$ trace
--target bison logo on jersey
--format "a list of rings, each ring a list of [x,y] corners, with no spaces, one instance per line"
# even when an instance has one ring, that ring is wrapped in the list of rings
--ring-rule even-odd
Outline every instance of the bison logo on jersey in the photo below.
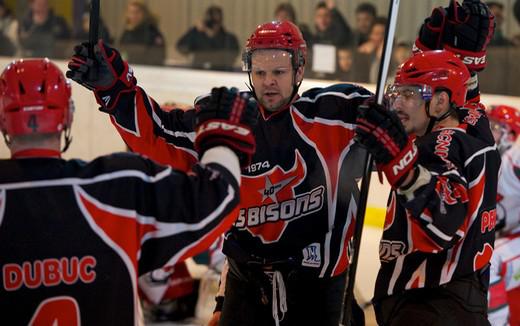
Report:
[[[242,202],[238,220],[234,225],[240,229],[245,229],[254,236],[258,237],[265,243],[271,243],[278,240],[290,222],[304,216],[322,209],[324,198],[324,186],[313,188],[310,192],[296,195],[295,189],[306,177],[307,169],[304,161],[299,151],[295,149],[295,160],[293,166],[288,170],[284,170],[280,166],[276,166],[264,173],[256,176],[243,176],[242,181],[241,194]]]

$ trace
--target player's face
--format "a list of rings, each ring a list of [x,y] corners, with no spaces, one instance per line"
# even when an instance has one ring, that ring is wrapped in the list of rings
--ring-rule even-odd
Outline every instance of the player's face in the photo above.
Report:
[[[293,61],[289,52],[281,50],[255,50],[252,56],[252,69],[251,73],[252,83],[255,89],[255,95],[264,109],[273,112],[282,108],[290,102],[293,89],[293,84],[301,81],[303,77],[303,68],[299,68],[294,81],[294,74],[291,62]]]
[[[423,135],[426,131],[429,122],[429,118],[426,113],[425,107],[425,103],[420,92],[418,91],[417,87],[411,86],[400,86],[395,92],[391,98],[391,107],[397,114],[407,133],[410,134],[415,134],[419,136]]]

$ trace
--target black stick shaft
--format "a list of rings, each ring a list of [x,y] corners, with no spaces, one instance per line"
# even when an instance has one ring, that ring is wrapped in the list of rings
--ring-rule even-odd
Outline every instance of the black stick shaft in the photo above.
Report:
[[[352,319],[352,305],[354,294],[354,287],[362,234],[365,215],[368,197],[368,193],[372,171],[373,159],[368,151],[365,157],[365,165],[360,192],[359,202],[356,217],[354,234],[353,239],[352,254],[348,272],[347,287],[345,292],[342,325],[350,326]],[[388,74],[389,66],[391,57],[399,4],[399,0],[391,0],[389,7],[388,20],[386,28],[383,49],[383,53],[380,64],[378,78],[378,83],[376,89],[376,100],[378,104],[382,104],[383,100],[384,90]]]
[[[89,33],[89,57],[94,60],[95,56],[94,55],[94,45],[97,44],[99,37],[99,32],[100,8],[100,4],[99,0],[91,0],[90,5]],[[92,80],[96,79],[97,75],[96,69],[89,69],[89,79]]]

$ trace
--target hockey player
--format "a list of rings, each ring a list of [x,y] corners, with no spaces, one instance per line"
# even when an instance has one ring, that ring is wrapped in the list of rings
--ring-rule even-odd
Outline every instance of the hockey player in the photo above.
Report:
[[[257,150],[250,164],[243,170],[242,197],[238,219],[226,237],[223,249],[228,258],[229,266],[224,297],[218,300],[223,303],[221,325],[338,325],[341,311],[348,263],[347,247],[353,230],[358,191],[355,179],[362,174],[358,153],[360,149],[353,141],[356,108],[373,94],[360,86],[345,84],[310,90],[299,96],[298,90],[303,78],[307,52],[306,45],[297,27],[289,22],[269,22],[258,26],[247,42],[243,62],[250,79],[251,90],[258,103],[259,122],[254,131],[257,144]],[[119,133],[132,150],[163,162],[172,164],[194,153],[191,141],[193,136],[192,121],[195,110],[184,112],[176,110],[165,113],[136,83],[120,83],[116,85],[92,87],[103,111],[108,112]],[[92,67],[85,47],[79,46],[69,66],[68,76],[82,84],[89,84],[84,74],[76,75]],[[220,97],[218,91],[209,97],[196,99],[195,107],[203,107]],[[110,67],[112,58],[99,58],[102,67]]]
[[[78,160],[63,160],[60,155],[61,135],[65,136],[65,146],[70,143],[70,131],[73,115],[70,84],[58,68],[47,59],[18,60],[7,66],[0,77],[0,127],[12,155],[10,159],[0,160],[0,269],[1,273],[0,306],[2,325],[141,325],[137,288],[137,276],[165,265],[172,265],[204,250],[236,221],[240,179],[239,156],[246,161],[255,147],[250,128],[256,121],[256,113],[245,95],[229,92],[218,102],[214,102],[197,112],[195,145],[202,161],[188,174],[160,165],[136,155],[125,153],[101,157],[89,163]],[[104,81],[118,82],[115,73],[123,74],[129,83],[134,79],[125,62],[115,59],[113,75],[103,74]],[[225,124],[242,133],[207,127],[215,124]]]
[[[493,250],[496,209],[496,187],[500,160],[483,107],[478,102],[478,85],[475,73],[470,79],[470,73],[460,58],[445,50],[420,52],[404,62],[397,72],[394,83],[387,91],[393,112],[376,105],[362,111],[356,130],[358,140],[372,152],[379,168],[384,172],[393,188],[389,198],[383,235],[380,244],[381,265],[375,286],[374,307],[379,325],[487,325],[487,291],[489,283],[489,263]],[[463,58],[470,56],[485,56],[486,43],[493,31],[492,19],[486,6],[477,1],[466,1],[460,6],[454,3],[448,8],[437,8],[432,15],[439,22],[451,24],[433,29],[431,16],[422,27],[418,43],[430,42],[435,33],[445,37],[433,43],[440,47],[449,48]],[[464,60],[473,71],[484,67],[481,61],[476,65]],[[446,15],[445,19],[438,19],[437,15]]]
[[[499,237],[496,241],[490,268],[489,308],[489,320],[492,325],[520,325],[520,281],[516,275],[520,275],[520,173],[520,146],[515,143],[520,130],[520,115],[516,108],[503,105],[493,106],[488,112],[493,133],[499,149],[503,150],[501,169],[498,181],[497,213],[496,218],[497,222],[496,229]]]
[[[420,53],[406,61],[399,69],[394,82],[388,92],[394,113],[375,105],[366,110],[358,120],[357,134],[359,140],[369,148],[393,188],[389,201],[380,251],[381,266],[376,282],[374,304],[378,323],[382,325],[487,325],[487,290],[489,279],[489,262],[493,249],[495,219],[496,187],[500,158],[487,123],[484,112],[474,106],[461,124],[459,120],[458,109],[465,105],[466,87],[470,74],[460,59],[450,52],[438,50]],[[483,128],[480,133],[481,137],[473,136],[466,132],[470,123],[472,128]],[[407,134],[416,136],[415,142]]]
[[[520,133],[520,113],[517,108],[505,105],[498,105],[496,106],[492,106],[487,112],[490,121],[490,125],[496,144],[501,154],[504,154],[514,143]]]

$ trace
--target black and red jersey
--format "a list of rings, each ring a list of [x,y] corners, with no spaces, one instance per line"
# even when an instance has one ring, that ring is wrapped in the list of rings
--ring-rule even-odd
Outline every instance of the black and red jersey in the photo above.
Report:
[[[139,305],[137,291],[137,278],[144,273],[166,265],[172,265],[206,249],[236,220],[239,197],[238,180],[226,167],[216,162],[194,166],[192,173],[186,174],[155,163],[134,154],[123,153],[99,158],[89,163],[77,160],[66,161],[59,158],[20,158],[0,161],[0,269],[2,281],[0,288],[0,309],[3,325],[139,325]]]
[[[270,115],[262,115],[254,129],[257,149],[250,166],[242,171],[241,200],[238,218],[230,232],[244,251],[261,259],[272,260],[292,259],[313,277],[329,277],[344,272],[348,265],[347,244],[352,234],[357,205],[358,189],[354,180],[362,174],[361,150],[353,140],[357,107],[373,94],[360,86],[349,84],[339,84],[324,88],[318,88],[307,91],[288,108]],[[163,163],[173,165],[192,159],[194,154],[192,142],[194,137],[193,126],[194,110],[164,112],[141,88],[136,87],[134,91],[122,96],[110,114],[114,124],[124,140],[132,150]],[[196,105],[205,100],[203,96],[196,100]]]
[[[472,104],[460,110],[462,124],[455,128],[439,128],[415,141],[419,153],[418,164],[427,170],[431,177],[431,181],[415,191],[413,198],[406,197],[398,191],[393,190],[390,194],[382,239],[380,243],[380,254],[381,266],[375,286],[375,300],[411,289],[437,287],[459,277],[468,275],[488,266],[493,250],[494,229],[496,222],[496,206],[497,180],[500,163],[500,157],[495,145],[485,113],[478,104]]]

